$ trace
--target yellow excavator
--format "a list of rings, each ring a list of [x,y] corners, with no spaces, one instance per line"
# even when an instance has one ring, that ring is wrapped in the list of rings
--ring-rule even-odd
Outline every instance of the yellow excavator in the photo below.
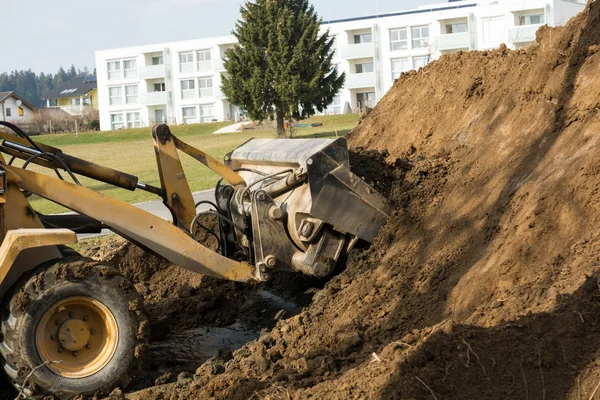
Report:
[[[330,274],[338,261],[343,259],[358,241],[371,242],[390,214],[391,208],[385,198],[351,172],[345,139],[252,139],[226,155],[223,163],[176,138],[166,124],[153,126],[152,135],[160,180],[160,188],[141,182],[135,176],[65,154],[59,149],[36,142],[16,125],[0,121],[0,185],[0,294],[2,311],[0,350],[3,369],[24,398],[37,399],[49,395],[68,400],[79,395],[106,394],[116,387],[126,387],[138,371],[148,348],[149,324],[141,299],[130,282],[120,274],[117,268],[82,257],[66,246],[77,242],[77,233],[94,233],[106,228],[149,251],[179,266],[201,274],[234,281],[267,281],[275,269],[293,271],[320,277]],[[84,187],[79,183],[78,175],[129,190],[143,190],[159,196],[172,215],[172,221],[168,221],[133,206]],[[215,200],[207,202],[212,209],[198,214],[178,153],[185,153],[205,165],[222,178],[215,188]],[[195,231],[202,227],[200,217],[212,213],[218,220],[219,249],[213,252],[195,240]],[[33,193],[76,212],[62,215],[43,215],[32,208],[28,199]],[[31,163],[54,170],[56,177],[26,169]]]

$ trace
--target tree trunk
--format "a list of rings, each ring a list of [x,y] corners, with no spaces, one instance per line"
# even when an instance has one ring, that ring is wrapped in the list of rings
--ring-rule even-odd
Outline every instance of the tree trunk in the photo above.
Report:
[[[280,137],[286,137],[285,131],[284,120],[284,116],[283,112],[278,110],[276,113],[277,132],[277,136]]]

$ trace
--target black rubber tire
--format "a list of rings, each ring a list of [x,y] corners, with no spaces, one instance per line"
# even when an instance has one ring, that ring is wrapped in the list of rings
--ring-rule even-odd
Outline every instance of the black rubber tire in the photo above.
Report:
[[[116,269],[80,256],[63,258],[53,263],[41,266],[31,273],[21,279],[3,301],[2,335],[0,343],[0,351],[3,357],[3,367],[18,389],[22,388],[28,398],[37,399],[50,394],[59,399],[70,399],[78,395],[106,395],[116,387],[125,388],[141,369],[144,356],[147,352],[150,333],[149,324],[143,306],[143,301],[129,280],[120,275]],[[106,366],[96,373],[88,377],[73,379],[60,376],[44,366],[34,371],[23,389],[23,383],[32,370],[43,363],[39,356],[35,343],[35,333],[40,320],[47,310],[59,300],[73,296],[84,296],[92,298],[104,304],[115,317],[119,331],[119,339],[115,353]]]

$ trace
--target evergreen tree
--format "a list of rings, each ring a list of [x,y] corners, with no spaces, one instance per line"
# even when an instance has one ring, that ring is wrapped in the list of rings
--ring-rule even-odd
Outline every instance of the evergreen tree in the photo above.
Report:
[[[57,87],[68,81],[68,76],[62,65],[60,65],[56,75],[54,76],[53,83],[54,87]]]
[[[332,101],[344,84],[345,74],[338,74],[337,68],[332,64],[334,39],[329,35],[329,31],[323,34],[319,32],[321,21],[308,0],[258,0],[254,2],[248,1],[241,8],[241,19],[237,21],[234,33],[240,44],[226,51],[224,64],[229,76],[223,78],[222,90],[231,102],[244,108],[252,119],[263,120],[269,118],[277,120],[277,135],[284,136],[284,120],[293,118],[300,119],[307,118],[325,109]]]
[[[72,79],[78,75],[78,73],[74,65],[71,65],[67,75],[68,77],[67,81],[68,80]]]

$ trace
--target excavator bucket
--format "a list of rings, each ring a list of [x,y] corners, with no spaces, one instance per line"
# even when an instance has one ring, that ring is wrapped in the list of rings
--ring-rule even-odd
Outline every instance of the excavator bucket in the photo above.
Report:
[[[237,210],[249,210],[252,215],[254,253],[259,271],[262,264],[266,266],[286,266],[293,270],[298,270],[310,275],[323,276],[331,272],[336,262],[349,252],[359,238],[370,243],[386,222],[392,210],[388,201],[351,171],[346,139],[252,139],[225,156],[225,164],[245,178],[247,186],[237,192],[242,194],[233,196],[233,203],[238,205],[248,200],[247,206],[228,209],[233,218],[242,223],[243,219]],[[282,223],[276,224],[272,222],[274,209],[276,216],[280,214]],[[248,192],[261,194],[255,200]],[[267,203],[263,208],[261,202]]]
[[[306,195],[302,202],[309,202],[309,214],[333,226],[338,231],[351,234],[369,242],[373,240],[381,227],[385,224],[393,209],[387,200],[351,171],[347,144],[344,138],[335,139],[254,139],[239,147],[227,156],[226,163],[233,169],[253,169],[269,172],[290,169],[306,171],[308,188]],[[252,184],[260,175],[246,173],[248,177],[248,184]]]

